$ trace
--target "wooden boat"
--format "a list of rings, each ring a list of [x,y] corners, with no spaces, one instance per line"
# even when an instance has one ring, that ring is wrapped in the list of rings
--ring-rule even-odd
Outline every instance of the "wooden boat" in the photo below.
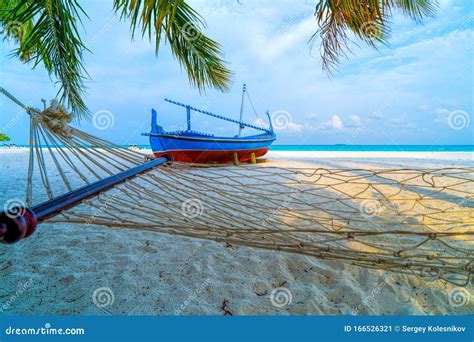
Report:
[[[276,139],[276,135],[273,130],[270,115],[266,113],[270,122],[269,129],[262,128],[242,121],[243,108],[244,104],[244,96],[246,92],[246,86],[244,84],[240,114],[240,120],[236,120],[206,111],[175,101],[168,99],[164,100],[168,102],[185,108],[187,116],[187,129],[178,131],[168,132],[157,124],[157,112],[152,108],[151,133],[145,133],[143,134],[150,137],[150,144],[156,158],[166,155],[171,155],[175,161],[194,163],[226,163],[232,161],[235,153],[239,161],[247,161],[251,159],[252,152],[257,158],[266,154],[270,146]],[[232,122],[239,125],[239,134],[233,137],[214,136],[214,135],[196,131],[191,129],[191,114],[193,111],[226,121]],[[247,127],[265,132],[261,134],[246,136],[241,136],[242,130]]]

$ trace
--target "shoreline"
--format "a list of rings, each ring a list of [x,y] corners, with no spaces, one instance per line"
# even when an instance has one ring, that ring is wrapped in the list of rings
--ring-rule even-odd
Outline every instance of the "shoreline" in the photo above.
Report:
[[[310,158],[362,158],[366,157],[375,158],[401,158],[405,159],[416,158],[438,159],[449,160],[470,160],[474,161],[474,152],[468,151],[341,151],[337,150],[329,151],[297,151],[291,150],[283,151],[279,150],[275,151],[270,150],[262,158],[275,158],[279,159],[284,158],[301,158],[305,159]],[[12,148],[4,147],[0,146],[0,153],[9,153],[29,151],[29,147],[24,147],[24,146]],[[152,149],[144,148],[136,151],[146,153],[151,153]]]
[[[409,159],[413,158],[420,159],[430,159],[453,160],[470,160],[474,161],[474,152],[459,152],[455,151],[451,152],[426,152],[396,151],[398,152],[392,151],[385,152],[379,151],[365,151],[361,152],[355,151],[269,151],[264,157],[281,159],[282,158],[312,159],[317,158],[364,158],[368,157],[373,158],[394,158]]]

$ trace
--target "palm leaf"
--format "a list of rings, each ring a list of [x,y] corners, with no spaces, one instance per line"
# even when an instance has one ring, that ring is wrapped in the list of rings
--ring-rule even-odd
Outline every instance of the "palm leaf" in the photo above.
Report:
[[[87,76],[83,63],[83,52],[88,51],[81,39],[78,28],[82,15],[87,16],[79,4],[79,0],[0,0],[0,23],[4,39],[13,39],[19,46],[11,54],[26,63],[32,63],[33,69],[42,63],[52,77],[56,78],[60,86],[58,93],[59,100],[80,117],[89,114],[83,98],[85,88],[84,81]],[[232,73],[226,68],[225,63],[221,58],[222,54],[219,44],[203,35],[201,28],[205,25],[203,19],[189,6],[184,1],[154,0],[114,0],[114,10],[120,13],[123,18],[130,18],[131,24],[132,38],[138,29],[142,36],[147,35],[150,40],[154,38],[157,55],[162,40],[168,41],[174,55],[186,70],[191,83],[201,90],[208,86],[223,90],[228,89]],[[196,30],[198,37],[195,39],[188,36],[190,31]]]
[[[64,103],[76,114],[80,116],[87,114],[87,108],[82,98],[84,90],[84,78],[87,74],[83,65],[83,51],[87,50],[80,37],[77,26],[82,15],[86,15],[77,0],[39,0],[33,1],[19,0],[14,8],[2,16],[2,26],[12,22],[19,23],[24,30],[18,46],[11,55],[16,56],[25,62],[31,62],[34,68],[42,63],[50,75],[57,79],[60,86],[58,93],[59,100]]]
[[[204,21],[197,12],[184,1],[180,0],[171,1],[167,0],[115,0],[114,5],[115,11],[120,13],[122,18],[130,19],[132,38],[139,29],[142,36],[146,36],[155,43],[155,52],[158,54],[162,41],[168,42],[173,54],[185,69],[191,84],[202,90],[209,86],[224,91],[228,90],[231,82],[232,72],[226,68],[226,63],[222,58],[222,52],[218,43],[204,35],[202,29],[205,25]]]
[[[393,10],[399,10],[407,16],[418,22],[425,17],[434,15],[437,5],[436,1],[432,0],[319,0],[315,9],[315,17],[319,27],[318,31],[311,37],[310,42],[312,47],[319,37],[321,41],[321,54],[324,70],[330,73],[339,65],[341,57],[345,57],[349,48],[349,31],[370,46],[375,47],[379,43],[386,44],[390,33],[389,28]]]

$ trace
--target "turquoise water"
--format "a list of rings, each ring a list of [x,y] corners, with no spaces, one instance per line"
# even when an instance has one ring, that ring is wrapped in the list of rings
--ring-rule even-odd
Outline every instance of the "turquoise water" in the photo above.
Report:
[[[474,152],[474,145],[346,145],[341,144],[337,145],[274,145],[269,149],[272,151],[306,151],[304,152],[313,151],[342,151],[379,152]],[[150,149],[150,145],[137,145],[141,148]],[[16,145],[22,147],[28,147],[25,145]],[[123,147],[128,147],[128,145],[123,145]]]
[[[271,147],[271,151],[355,151],[368,152],[372,151],[387,152],[461,152],[474,152],[474,145],[275,145]]]
[[[474,152],[474,145],[345,145],[339,144],[341,145],[272,145],[270,149],[272,151],[343,151],[380,152],[455,152]],[[150,145],[139,145],[140,148],[150,149]]]

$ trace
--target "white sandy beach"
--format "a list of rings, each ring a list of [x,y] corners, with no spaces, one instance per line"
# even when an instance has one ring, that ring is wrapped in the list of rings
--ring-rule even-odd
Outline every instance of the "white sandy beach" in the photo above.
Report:
[[[340,151],[293,151],[289,152],[285,151],[270,151],[266,156],[267,158],[282,159],[292,159],[317,160],[323,158],[342,158],[349,159],[356,158],[369,159],[378,158],[412,160],[415,159],[419,159],[423,161],[429,160],[442,161],[457,161],[474,163],[474,152],[397,152],[380,152],[376,151],[372,152]]]
[[[474,296],[460,306],[449,299],[457,287],[439,281],[428,283],[413,277],[355,267],[340,262],[320,260],[309,257],[234,246],[230,247],[213,242],[133,230],[116,230],[82,225],[45,223],[39,226],[35,235],[14,245],[0,245],[0,275],[3,285],[0,289],[0,311],[4,314],[62,315],[69,314],[93,315],[104,314],[131,315],[294,315],[327,314],[398,315],[474,314]],[[414,167],[473,166],[474,153],[417,152],[272,152],[266,156],[269,165],[291,165],[298,163],[336,167]],[[0,204],[8,199],[24,197],[28,150],[0,150]],[[289,290],[284,295],[291,298],[283,306],[273,305],[269,295],[278,287]],[[108,305],[104,307],[93,303],[93,293],[100,288],[107,288]],[[474,295],[472,283],[465,291]]]

